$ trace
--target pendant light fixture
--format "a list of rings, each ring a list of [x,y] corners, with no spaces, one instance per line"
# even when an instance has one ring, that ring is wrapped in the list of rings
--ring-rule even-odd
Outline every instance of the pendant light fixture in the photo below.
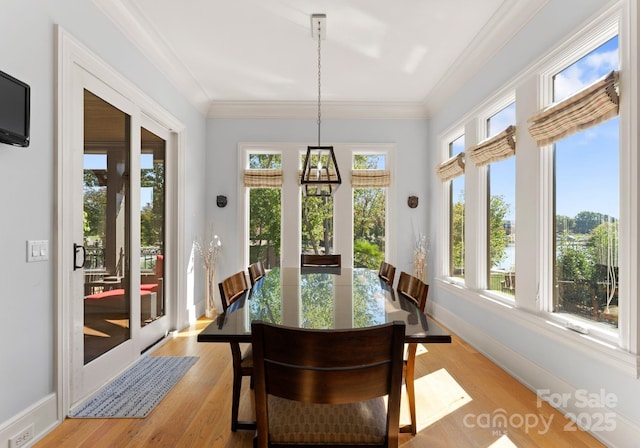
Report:
[[[321,146],[321,40],[325,38],[326,32],[326,14],[313,14],[311,17],[311,25],[312,37],[317,39],[318,65],[318,113],[317,117],[318,135],[318,142],[317,146],[308,146],[303,165],[300,182],[303,188],[303,191],[306,196],[317,196],[324,197],[333,195],[341,183],[341,178],[334,152],[333,146]]]

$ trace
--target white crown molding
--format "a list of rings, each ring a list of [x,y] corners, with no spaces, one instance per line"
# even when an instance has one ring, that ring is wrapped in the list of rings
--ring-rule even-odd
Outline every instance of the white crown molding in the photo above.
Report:
[[[472,42],[456,59],[446,74],[431,91],[424,100],[428,116],[433,115],[462,87],[494,56],[532,19],[549,0],[515,0],[508,2],[504,2],[497,12],[492,16],[489,22],[485,25]]]
[[[312,119],[317,118],[318,112],[317,102],[309,101],[211,101],[207,118],[260,118],[283,119]],[[426,108],[422,102],[411,102],[333,101],[323,101],[321,105],[321,118],[338,119],[424,119],[428,118]]]
[[[126,2],[122,0],[92,0],[97,8],[110,19],[123,34],[128,39],[148,58],[202,114],[206,114],[209,106],[210,98],[191,73],[186,70],[184,64],[170,47],[159,32],[146,20],[136,7],[134,2]]]

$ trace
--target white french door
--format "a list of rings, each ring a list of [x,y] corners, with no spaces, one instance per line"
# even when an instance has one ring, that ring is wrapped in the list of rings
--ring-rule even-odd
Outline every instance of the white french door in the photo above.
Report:
[[[70,403],[72,407],[136,360],[144,350],[167,334],[170,328],[171,306],[167,286],[170,281],[167,266],[167,250],[165,214],[168,206],[165,192],[168,154],[171,139],[169,131],[144,115],[140,107],[94,76],[78,67],[73,75],[71,99],[72,144],[64,148],[64,160],[71,161],[70,180],[73,198],[63,215],[69,216],[73,246],[67,252],[72,258],[70,289],[71,337],[71,384]]]

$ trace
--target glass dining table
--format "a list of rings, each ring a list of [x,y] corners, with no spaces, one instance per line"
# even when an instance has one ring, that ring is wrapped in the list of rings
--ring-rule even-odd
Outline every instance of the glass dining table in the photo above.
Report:
[[[451,343],[451,335],[435,321],[421,312],[412,300],[396,291],[380,279],[375,271],[362,268],[304,268],[286,267],[272,269],[241,297],[197,335],[198,342],[233,342],[244,343],[251,342],[251,322],[256,320],[293,327],[328,330],[370,327],[396,321],[405,322],[405,343]]]

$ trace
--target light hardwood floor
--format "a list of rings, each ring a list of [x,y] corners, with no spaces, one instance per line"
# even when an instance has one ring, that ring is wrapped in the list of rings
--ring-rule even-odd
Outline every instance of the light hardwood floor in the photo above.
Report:
[[[423,346],[418,352],[416,367],[416,386],[418,417],[418,435],[401,434],[400,445],[404,448],[431,447],[480,447],[484,448],[523,447],[604,447],[595,438],[577,428],[545,402],[538,406],[536,395],[467,344],[454,335],[452,344],[434,344]],[[230,350],[228,344],[200,343],[196,341],[197,332],[208,324],[209,320],[201,319],[191,328],[177,334],[154,352],[153,356],[172,356],[191,355],[201,357],[148,417],[143,419],[67,419],[34,447],[40,448],[55,447],[251,447],[253,434],[248,431],[230,432],[230,417],[232,376]],[[252,397],[247,379],[242,390],[240,419],[253,418]],[[409,422],[404,399],[401,424]]]

